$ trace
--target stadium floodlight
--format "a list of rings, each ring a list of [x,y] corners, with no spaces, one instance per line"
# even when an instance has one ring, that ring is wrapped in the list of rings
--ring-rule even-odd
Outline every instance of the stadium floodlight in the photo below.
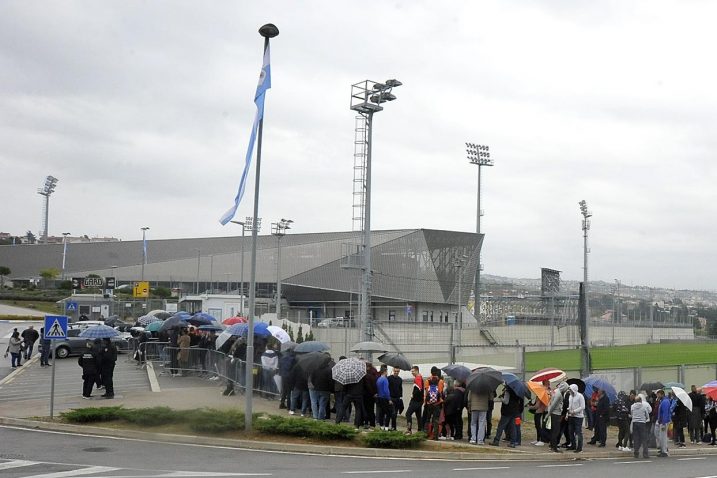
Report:
[[[48,240],[49,207],[49,199],[51,194],[54,193],[56,186],[59,180],[53,176],[50,175],[46,177],[43,187],[37,189],[37,194],[44,196],[43,213],[43,221],[41,233],[41,242],[47,244]]]
[[[367,80],[352,85],[351,92],[350,109],[357,112],[365,119],[366,127],[364,139],[366,147],[365,152],[365,172],[362,192],[364,200],[362,228],[362,253],[363,263],[362,268],[361,295],[359,309],[359,315],[362,331],[362,339],[366,341],[372,340],[373,332],[373,326],[370,309],[371,301],[370,297],[371,283],[371,251],[370,228],[371,206],[371,170],[372,146],[373,113],[384,110],[381,104],[389,101],[393,101],[397,98],[392,92],[393,88],[403,85],[399,80],[389,79],[383,83]]]
[[[481,199],[481,168],[484,166],[493,166],[494,162],[490,157],[489,146],[485,145],[480,145],[472,143],[465,143],[467,156],[471,164],[478,166],[477,187],[477,207],[476,234],[481,235],[481,219],[483,212],[480,205]],[[474,314],[477,320],[480,320],[480,275],[482,268],[481,256],[479,250],[478,259],[474,281]]]

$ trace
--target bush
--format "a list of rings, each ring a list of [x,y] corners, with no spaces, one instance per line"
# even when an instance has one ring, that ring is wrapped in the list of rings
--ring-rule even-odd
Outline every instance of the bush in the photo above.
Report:
[[[408,448],[414,448],[418,446],[427,439],[425,433],[419,433],[408,435],[395,431],[374,431],[367,434],[362,435],[361,439],[366,446],[376,448],[393,448],[397,449]]]
[[[156,426],[179,422],[185,419],[181,412],[174,411],[168,407],[159,407],[142,408],[138,409],[123,409],[121,418],[130,423],[139,424],[149,426]]]
[[[245,414],[234,410],[200,409],[189,413],[186,417],[190,427],[193,431],[201,433],[209,433],[213,434],[234,431],[244,430]]]
[[[255,428],[264,433],[269,433],[313,438],[323,440],[350,440],[354,438],[357,433],[354,428],[346,425],[336,424],[308,419],[292,418],[270,415],[270,416],[256,420],[254,424]]]
[[[122,419],[125,411],[121,406],[116,406],[112,407],[101,407],[76,409],[61,413],[60,415],[69,422],[74,423],[90,423],[117,420]]]

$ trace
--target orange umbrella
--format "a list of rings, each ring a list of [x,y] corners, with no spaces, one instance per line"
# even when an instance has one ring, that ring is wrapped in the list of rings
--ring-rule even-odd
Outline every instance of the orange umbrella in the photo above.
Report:
[[[530,379],[531,382],[535,382],[542,383],[543,381],[558,382],[562,381],[566,379],[566,373],[560,369],[554,368],[545,368],[535,373]]]
[[[548,391],[542,384],[538,382],[528,381],[527,385],[531,392],[535,394],[536,396],[543,404],[548,405],[550,400],[550,397]]]

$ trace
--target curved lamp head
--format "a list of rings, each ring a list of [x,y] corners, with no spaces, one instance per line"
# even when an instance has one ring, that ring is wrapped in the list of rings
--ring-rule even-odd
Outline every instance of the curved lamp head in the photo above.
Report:
[[[277,36],[278,36],[279,32],[278,28],[273,24],[269,23],[264,25],[258,30],[261,36],[265,37],[266,38],[273,38]]]

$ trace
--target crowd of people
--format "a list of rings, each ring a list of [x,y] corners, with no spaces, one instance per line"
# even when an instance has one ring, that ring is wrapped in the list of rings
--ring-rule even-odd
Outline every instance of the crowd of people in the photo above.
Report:
[[[12,368],[22,367],[22,360],[28,360],[32,355],[35,343],[40,339],[40,335],[33,325],[30,325],[20,333],[17,328],[14,328],[9,339],[7,348],[5,354],[5,358],[10,356]]]

